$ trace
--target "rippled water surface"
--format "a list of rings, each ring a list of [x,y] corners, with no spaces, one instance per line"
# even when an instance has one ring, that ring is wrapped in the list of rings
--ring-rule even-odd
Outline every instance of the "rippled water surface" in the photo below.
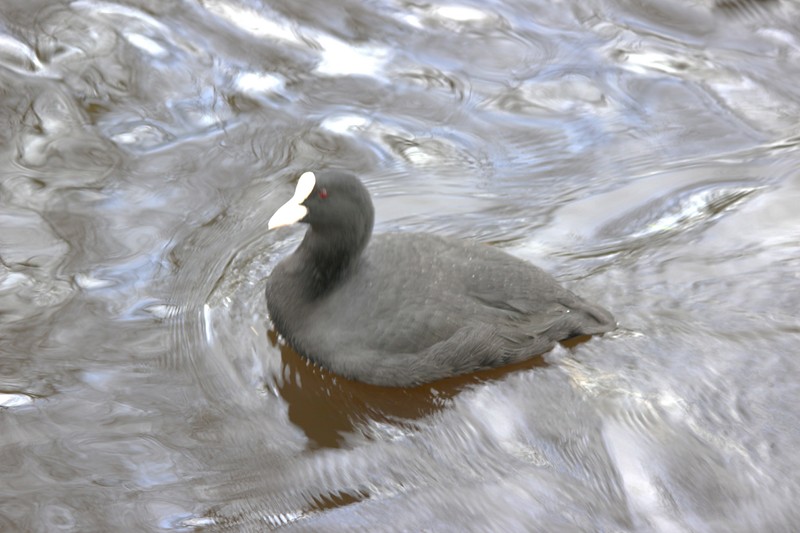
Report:
[[[77,1],[3,0],[0,14],[0,531],[295,531],[791,531],[800,519],[799,304],[800,300],[800,7],[794,2],[683,0],[543,0],[474,2],[185,0]],[[382,389],[343,380],[306,364],[271,332],[262,290],[267,273],[301,240],[301,228],[266,232],[267,217],[289,196],[301,171],[335,167],[359,173],[375,197],[378,230],[426,231],[486,242],[546,268],[573,290],[613,311],[621,326],[615,333],[563,346],[525,364],[409,390]]]

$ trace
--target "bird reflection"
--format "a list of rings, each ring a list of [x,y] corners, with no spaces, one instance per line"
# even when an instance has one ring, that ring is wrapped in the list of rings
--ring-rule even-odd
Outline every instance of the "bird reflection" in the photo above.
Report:
[[[450,378],[410,388],[383,387],[350,380],[331,373],[304,358],[283,342],[279,342],[277,334],[273,328],[267,332],[270,345],[280,347],[282,379],[277,379],[276,387],[288,406],[288,416],[291,422],[304,431],[309,440],[311,449],[347,447],[348,438],[357,432],[368,439],[368,434],[363,431],[371,421],[382,422],[403,429],[413,429],[415,421],[432,414],[446,407],[454,396],[464,389],[483,383],[500,380],[513,372],[547,366],[541,355],[513,365]],[[569,348],[588,340],[588,335],[570,339],[561,344]]]

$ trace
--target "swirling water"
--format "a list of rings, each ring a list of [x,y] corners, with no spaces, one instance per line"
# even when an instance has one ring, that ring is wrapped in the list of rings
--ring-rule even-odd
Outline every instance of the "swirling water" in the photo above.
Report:
[[[287,530],[330,531],[790,531],[800,518],[798,385],[800,226],[800,10],[794,2],[629,1],[345,2],[6,0],[0,8],[0,468],[0,531]],[[410,390],[383,389],[345,381],[305,363],[271,333],[262,286],[272,267],[300,241],[301,229],[266,232],[266,219],[289,195],[301,171],[330,167],[351,169],[362,177],[375,197],[379,230],[428,231],[487,242],[547,268],[572,289],[612,310],[622,326],[611,335],[562,346],[525,364]]]

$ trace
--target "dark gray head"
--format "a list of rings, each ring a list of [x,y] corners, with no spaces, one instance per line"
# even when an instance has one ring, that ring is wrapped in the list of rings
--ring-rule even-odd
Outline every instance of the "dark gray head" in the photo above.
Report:
[[[307,172],[300,177],[293,197],[270,218],[267,226],[271,229],[299,222],[309,224],[310,228],[297,252],[314,272],[315,277],[327,282],[337,278],[360,257],[370,238],[374,222],[374,208],[366,187],[353,175],[338,171],[324,171],[319,173]]]

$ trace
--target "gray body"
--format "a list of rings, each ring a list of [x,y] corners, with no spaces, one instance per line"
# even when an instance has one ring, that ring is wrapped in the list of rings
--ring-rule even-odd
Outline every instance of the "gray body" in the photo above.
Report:
[[[610,313],[565,289],[543,270],[490,246],[424,234],[406,233],[377,235],[361,254],[323,291],[309,289],[309,254],[301,248],[277,266],[267,282],[266,293],[269,313],[277,329],[300,354],[334,372],[353,379],[379,385],[410,386],[446,377],[523,360],[550,350],[556,342],[573,336],[595,334],[613,330],[616,324]]]

